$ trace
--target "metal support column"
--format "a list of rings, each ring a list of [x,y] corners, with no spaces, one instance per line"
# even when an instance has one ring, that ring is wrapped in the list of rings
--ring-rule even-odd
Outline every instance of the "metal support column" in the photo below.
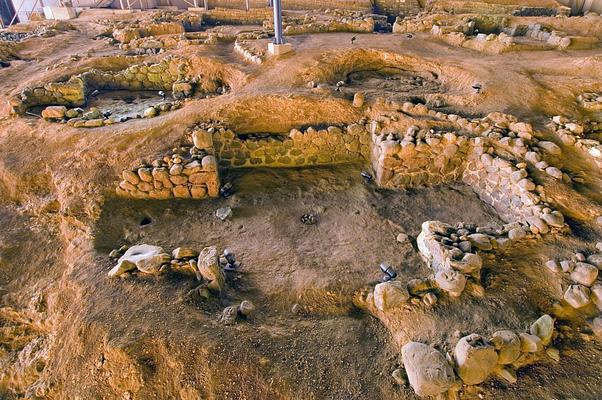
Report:
[[[281,0],[273,0],[274,24],[274,44],[285,44],[283,37],[282,28],[282,19],[281,4]]]

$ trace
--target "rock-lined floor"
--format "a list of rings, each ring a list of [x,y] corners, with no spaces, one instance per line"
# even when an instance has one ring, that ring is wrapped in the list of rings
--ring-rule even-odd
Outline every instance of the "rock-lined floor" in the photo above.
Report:
[[[1,398],[299,398],[410,398],[427,393],[470,398],[599,398],[600,366],[597,269],[601,234],[596,142],[597,105],[600,94],[598,49],[561,52],[543,51],[483,57],[466,49],[449,46],[426,34],[378,35],[351,33],[323,33],[290,37],[296,52],[281,59],[249,64],[238,55],[230,38],[217,44],[190,41],[138,59],[117,56],[123,49],[92,38],[112,25],[85,14],[73,23],[82,33],[24,40],[18,47],[23,58],[0,70],[0,90],[8,99],[27,88],[84,73],[91,68],[119,71],[146,60],[150,65],[168,57],[193,57],[195,75],[227,76],[231,85],[217,97],[189,99],[172,112],[90,130],[39,119],[11,116],[5,104],[0,125],[0,192],[2,196],[0,247]],[[199,200],[138,200],[115,197],[115,187],[127,176],[150,192],[165,189],[165,177],[186,158],[199,171],[224,159],[244,162],[262,140],[290,144],[283,135],[313,135],[340,134],[359,121],[382,152],[385,170],[411,150],[417,162],[394,171],[400,174],[440,167],[442,155],[459,162],[449,138],[470,137],[477,145],[470,161],[471,179],[427,187],[410,187],[402,175],[389,190],[378,188],[381,178],[367,163],[284,169],[230,168],[224,161],[210,198]],[[212,124],[228,126],[240,140],[212,159],[211,146],[185,144],[193,127],[200,125],[210,133]],[[162,34],[186,29],[166,13],[150,17]],[[444,150],[423,166],[422,148],[445,142]],[[437,364],[446,372],[437,385],[420,383]],[[384,285],[380,263],[388,263],[397,275]],[[440,272],[463,282],[462,291],[445,285]],[[429,239],[420,239],[426,221],[437,221]],[[116,25],[125,39],[130,15],[109,16],[127,21]],[[231,267],[224,250],[232,249],[239,265]],[[428,353],[430,362],[419,364],[409,359]],[[218,199],[216,189],[232,187]],[[265,151],[283,152],[278,143]],[[244,140],[244,151],[234,148]]]

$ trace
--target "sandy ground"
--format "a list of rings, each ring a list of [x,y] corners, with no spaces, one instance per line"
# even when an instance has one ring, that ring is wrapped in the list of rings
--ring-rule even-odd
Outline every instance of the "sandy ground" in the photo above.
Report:
[[[113,195],[119,171],[166,151],[181,140],[185,128],[199,121],[221,119],[238,132],[282,132],[301,125],[356,122],[362,115],[350,105],[346,92],[330,97],[307,88],[304,79],[314,76],[334,84],[339,78],[339,65],[355,63],[362,53],[340,61],[333,55],[348,50],[368,49],[399,54],[404,68],[436,74],[447,111],[480,116],[492,111],[510,112],[542,129],[547,117],[557,114],[602,119],[602,115],[586,114],[573,99],[581,92],[601,90],[602,56],[599,49],[567,52],[547,51],[491,56],[442,44],[421,33],[412,38],[381,34],[359,35],[354,45],[351,33],[291,37],[296,52],[278,61],[269,60],[262,66],[247,65],[226,45],[192,48],[200,56],[213,58],[243,72],[247,78],[233,83],[229,95],[189,102],[184,108],[147,121],[143,119],[92,130],[80,130],[31,118],[11,117],[3,104],[0,126],[0,365],[0,398],[89,399],[415,399],[412,389],[396,385],[390,374],[400,365],[399,346],[409,339],[433,343],[448,351],[459,333],[490,333],[500,328],[523,329],[543,312],[552,312],[561,294],[558,281],[540,268],[549,255],[568,255],[577,250],[592,250],[602,233],[590,220],[600,209],[600,172],[565,148],[568,157],[558,161],[570,171],[587,173],[587,183],[576,187],[558,186],[555,198],[574,232],[557,241],[542,241],[486,261],[482,280],[486,296],[470,295],[458,302],[443,298],[433,309],[422,306],[400,312],[395,332],[351,305],[352,292],[379,279],[378,263],[386,261],[394,265],[403,280],[428,274],[412,242],[401,244],[394,239],[402,231],[415,238],[424,220],[485,224],[499,220],[495,212],[462,184],[395,192],[379,190],[363,182],[358,173],[367,167],[355,165],[294,170],[242,170],[225,174],[235,187],[235,197],[198,202],[176,201],[159,202],[119,200]],[[512,386],[495,379],[463,391],[463,398],[508,399],[596,399],[602,397],[602,347],[585,327],[583,314],[565,313],[559,324],[567,327],[564,339],[558,343],[562,361],[520,369],[518,382]],[[244,264],[240,272],[230,276],[224,297],[202,300],[189,293],[195,284],[192,274],[180,270],[160,277],[137,275],[112,281],[105,275],[113,265],[107,253],[124,244],[152,243],[170,250],[179,246],[232,248]],[[0,70],[0,92],[4,99],[33,82],[54,79],[103,63],[94,57],[120,54],[120,50],[92,37],[102,31],[90,15],[75,23],[81,32],[67,32],[51,38],[27,40],[20,48],[21,59]],[[258,308],[255,319],[227,327],[217,321],[223,307],[249,298]],[[234,208],[234,219],[222,223],[214,218],[215,209],[226,204]],[[320,219],[315,227],[301,224],[298,218],[311,211]],[[484,87],[483,95],[474,95],[469,87],[479,81]],[[78,61],[66,61],[74,53],[83,57]]]

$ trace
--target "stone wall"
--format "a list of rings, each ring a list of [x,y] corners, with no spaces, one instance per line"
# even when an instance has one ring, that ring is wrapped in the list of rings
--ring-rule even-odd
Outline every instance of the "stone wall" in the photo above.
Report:
[[[133,40],[146,37],[170,34],[180,34],[185,32],[185,28],[181,22],[163,22],[161,23],[150,23],[144,26],[138,27],[127,27],[114,29],[113,34],[114,39],[122,43],[127,44]],[[199,25],[200,27],[200,20]]]
[[[370,12],[372,8],[372,4],[371,0],[282,0],[282,6],[284,10],[298,10],[321,9],[329,9],[336,8],[366,11]],[[208,0],[208,4],[210,8],[216,8],[245,9],[246,5],[246,0]],[[250,0],[249,4],[251,8],[266,8],[267,0]]]
[[[484,152],[483,147],[477,147],[468,160],[462,180],[474,190],[484,202],[494,207],[502,220],[509,222],[515,221],[528,226],[533,233],[540,233],[544,234],[554,230],[562,229],[565,225],[563,215],[557,211],[553,211],[542,199],[543,188],[539,186],[539,194],[535,183],[530,179],[526,168],[527,164],[521,162],[516,164],[497,156]]]
[[[193,32],[184,34],[170,35],[164,35],[135,39],[126,44],[121,44],[119,48],[138,54],[148,53],[147,50],[152,50],[150,54],[157,52],[157,50],[173,48],[189,45],[215,45],[219,43],[231,43],[236,39],[236,35],[219,32]],[[134,50],[142,50],[140,51],[132,51]]]
[[[99,89],[118,90],[122,89],[133,90],[165,90],[170,91],[177,82],[187,79],[190,65],[186,59],[168,56],[156,64],[144,63],[135,65],[121,71],[103,71],[95,69],[73,76],[67,82],[54,82],[26,88],[19,95],[11,98],[11,105],[14,112],[22,113],[32,106],[50,105],[81,106],[86,103],[86,97],[91,91]]]
[[[289,167],[308,166],[355,162],[366,162],[369,157],[369,135],[364,126],[360,124],[353,124],[346,127],[329,126],[323,129],[318,129],[310,127],[303,130],[292,129],[288,134],[282,135],[265,134],[259,135],[238,135],[228,129],[222,127],[215,129],[213,133],[216,155],[219,160],[220,166],[236,168],[243,167]]]
[[[381,14],[396,15],[414,15],[421,11],[422,9],[418,1],[418,0],[373,0],[375,11]]]
[[[149,164],[143,164],[131,169],[124,170],[121,175],[121,180],[116,191],[119,196],[142,199],[154,199],[185,198],[201,199],[211,197],[217,197],[219,193],[220,183],[217,160],[213,154],[213,146],[211,135],[206,132],[195,132],[193,138],[193,144],[174,149],[171,154],[157,159]]]
[[[531,125],[517,121],[514,117],[499,113],[492,113],[481,119],[472,121],[455,115],[434,112],[419,104],[404,103],[400,108],[408,114],[427,115],[452,122],[460,132],[440,131],[412,126],[403,134],[388,133],[373,122],[371,128],[373,143],[371,160],[377,184],[382,187],[393,189],[418,186],[425,186],[461,180],[472,188],[484,202],[494,207],[502,219],[507,222],[518,222],[528,227],[534,233],[546,233],[552,230],[562,229],[565,225],[563,216],[544,202],[545,194],[542,187],[534,184],[527,171],[527,161],[537,166],[541,161],[541,153],[560,151],[554,143],[542,141],[534,142]],[[546,164],[548,174],[558,172],[563,179],[563,172]]]
[[[220,24],[243,25],[249,24],[256,25],[262,25],[264,21],[273,19],[273,12],[271,8],[266,8],[264,2],[261,8],[252,8],[248,11],[244,10],[244,7],[228,8],[221,8],[223,7],[213,8],[208,11],[203,13],[203,20],[209,24],[215,24],[219,22]]]
[[[325,21],[314,21],[306,23],[298,20],[285,17],[283,23],[283,30],[285,35],[295,35],[313,33],[346,32],[363,33],[371,33],[374,31],[375,23],[373,18],[369,17],[349,17],[335,18]],[[273,23],[270,21],[263,24],[266,29],[273,29]]]
[[[455,181],[461,178],[470,142],[463,136],[458,136],[452,132],[421,132],[412,126],[404,136],[396,135],[373,135],[372,162],[377,184],[382,187],[394,189],[419,186],[425,186]]]

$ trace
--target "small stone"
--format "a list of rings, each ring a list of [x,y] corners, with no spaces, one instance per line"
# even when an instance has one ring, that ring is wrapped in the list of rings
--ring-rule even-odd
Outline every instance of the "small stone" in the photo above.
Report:
[[[152,273],[157,273],[162,264],[169,263],[170,259],[169,255],[166,255],[161,247],[143,244],[130,247],[119,259],[117,264],[109,273],[110,277],[118,276],[126,272],[137,268],[143,272]]]
[[[555,156],[559,156],[561,154],[561,150],[559,146],[552,142],[546,141],[541,141],[536,145],[544,151],[550,154]]]
[[[217,209],[215,214],[217,218],[223,221],[224,221],[231,218],[233,213],[231,208],[229,207],[224,207]]]
[[[564,300],[572,307],[578,309],[590,304],[590,290],[586,287],[579,284],[570,285],[564,294]]]
[[[405,285],[398,281],[388,281],[376,285],[374,289],[374,301],[375,307],[381,311],[387,311],[407,302],[410,296]]]
[[[220,322],[221,322],[226,325],[231,325],[235,323],[238,316],[238,308],[235,306],[229,306],[224,309],[220,318]]]
[[[543,342],[538,336],[531,334],[523,333],[519,333],[521,348],[521,352],[528,353],[535,353],[543,350]]]
[[[602,269],[602,254],[593,254],[589,256],[588,256],[586,260],[589,264],[596,266],[599,270]]]
[[[458,244],[458,248],[463,252],[468,253],[471,251],[472,251],[472,245],[469,241],[465,240],[467,241],[463,241]]]
[[[551,271],[555,273],[558,273],[562,271],[561,267],[560,266],[556,260],[548,260],[545,264],[546,267]]]
[[[595,283],[591,288],[591,301],[595,304],[598,309],[598,310],[602,312],[602,284],[600,283]]]
[[[551,342],[552,336],[554,332],[554,319],[549,315],[545,314],[536,321],[531,325],[529,330],[530,334],[538,336],[542,341],[543,345],[546,346]]]
[[[484,381],[494,369],[498,362],[498,355],[494,347],[487,342],[484,338],[476,334],[472,334],[462,338],[455,347],[454,352],[454,358],[456,362],[458,374],[464,383],[468,385],[475,385]]]
[[[201,163],[204,172],[205,171],[212,172],[217,170],[217,161],[215,157],[211,155],[207,155],[202,158]]]
[[[592,330],[595,335],[600,338],[602,338],[602,317],[597,317],[595,318],[594,318],[591,325],[592,325]]]
[[[396,384],[403,387],[407,385],[407,380],[404,372],[401,368],[397,368],[399,369],[394,370],[392,374],[393,379],[395,380]]]
[[[42,111],[41,116],[46,119],[60,119],[64,118],[67,111],[67,108],[64,106],[48,106]]]
[[[563,176],[563,174],[561,170],[555,167],[550,166],[545,169],[545,172],[552,177],[556,179],[561,180]]]
[[[426,278],[416,278],[408,281],[407,286],[409,293],[414,296],[417,296],[432,290],[436,288],[436,286],[430,279]]]
[[[116,248],[109,253],[109,257],[112,258],[118,258],[122,255],[121,254]]]
[[[491,241],[488,235],[477,233],[473,234],[467,236],[468,239],[475,248],[482,250],[491,250],[493,247],[491,243]]]
[[[549,225],[553,227],[559,227],[559,228],[564,226],[564,217],[561,213],[557,211],[552,211],[554,212],[543,214],[542,219]]]
[[[80,115],[78,110],[76,109],[68,109],[65,114],[65,117],[70,119],[72,118],[76,118]]]
[[[560,353],[558,349],[553,347],[549,347],[546,349],[546,353],[549,358],[557,362],[560,361]]]
[[[503,330],[493,333],[491,341],[498,352],[498,363],[504,365],[513,363],[520,355],[521,342],[519,337],[513,332],[509,330]]]
[[[213,141],[211,133],[205,130],[199,129],[200,130],[195,130],[192,134],[193,143],[196,148],[201,149],[207,149],[213,147]]]
[[[243,300],[240,304],[238,308],[239,313],[244,316],[248,318],[249,318],[254,314],[255,310],[255,306],[252,302],[248,300]]]
[[[150,107],[144,110],[144,117],[149,118],[155,117],[157,114],[157,109],[154,107]]]
[[[516,372],[512,369],[508,367],[500,366],[499,366],[494,371],[497,376],[509,383],[512,384],[516,383],[517,379]]]
[[[572,261],[568,260],[564,260],[560,262],[560,264],[561,268],[564,273],[569,273],[574,270],[575,265]]]
[[[431,307],[435,305],[437,301],[438,300],[436,295],[432,292],[429,292],[425,294],[422,299],[425,305]]]
[[[397,242],[402,243],[404,243],[408,241],[409,239],[408,235],[404,233],[399,233],[396,238]]]
[[[589,287],[593,284],[598,276],[598,268],[590,264],[582,262],[577,262],[574,269],[570,275],[571,279],[575,282]]]
[[[363,92],[356,92],[353,99],[353,106],[357,108],[361,108],[364,104],[365,98],[365,96]]]
[[[517,241],[525,238],[526,236],[526,231],[521,227],[511,229],[508,233],[508,237],[513,241]]]
[[[172,255],[174,259],[180,259],[198,257],[199,253],[199,252],[193,249],[184,247],[178,247],[172,251]]]

